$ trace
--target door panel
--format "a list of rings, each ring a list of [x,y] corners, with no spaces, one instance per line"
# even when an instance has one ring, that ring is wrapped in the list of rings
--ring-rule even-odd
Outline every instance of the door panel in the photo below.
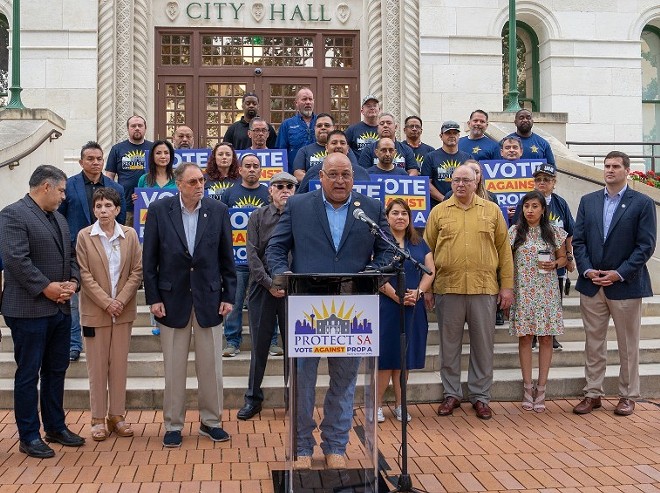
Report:
[[[194,128],[195,124],[193,120],[194,110],[192,106],[193,96],[193,77],[177,77],[160,77],[157,87],[157,93],[158,109],[156,117],[159,124],[155,125],[156,139],[171,139],[175,129],[181,125],[187,125]]]

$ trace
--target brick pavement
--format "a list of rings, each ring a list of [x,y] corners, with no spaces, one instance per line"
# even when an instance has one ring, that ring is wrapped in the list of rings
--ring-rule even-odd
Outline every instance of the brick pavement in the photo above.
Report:
[[[518,403],[498,402],[492,404],[495,415],[491,421],[479,421],[466,403],[450,417],[442,418],[435,414],[436,404],[411,405],[412,420],[409,425],[409,469],[415,487],[431,492],[500,491],[575,492],[592,493],[660,491],[660,409],[652,403],[640,403],[632,417],[616,417],[612,412],[617,400],[604,401],[603,408],[587,416],[576,416],[570,411],[577,401],[559,400],[548,403],[548,412],[541,414],[522,411]],[[244,422],[236,421],[236,410],[224,411],[224,427],[232,436],[231,442],[215,443],[197,435],[197,412],[188,412],[182,448],[168,451],[162,447],[162,413],[155,411],[130,411],[128,417],[136,433],[135,438],[110,438],[104,442],[94,442],[89,439],[89,412],[69,410],[66,417],[70,428],[88,438],[86,445],[79,449],[67,449],[55,444],[56,458],[43,460],[29,458],[18,451],[16,430],[12,411],[0,411],[0,493],[271,493],[271,469],[283,469],[285,427],[283,410],[264,410],[259,418]],[[392,470],[387,474],[396,474],[400,425],[386,408],[387,421],[379,427],[380,450]]]

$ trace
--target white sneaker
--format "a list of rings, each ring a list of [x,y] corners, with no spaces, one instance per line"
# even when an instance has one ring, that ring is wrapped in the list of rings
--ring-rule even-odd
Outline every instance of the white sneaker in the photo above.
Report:
[[[385,420],[382,407],[379,407],[377,411],[377,421],[380,423],[384,422]]]
[[[394,410],[394,412],[395,416],[398,421],[402,421],[402,413],[401,406],[397,406]],[[410,414],[408,412],[407,414],[407,421],[410,422],[412,418]]]

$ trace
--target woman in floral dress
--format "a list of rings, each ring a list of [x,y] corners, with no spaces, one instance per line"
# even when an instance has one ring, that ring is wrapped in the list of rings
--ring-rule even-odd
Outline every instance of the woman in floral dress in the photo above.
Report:
[[[545,411],[545,390],[553,352],[552,337],[563,333],[563,323],[561,299],[558,287],[556,269],[565,266],[567,261],[565,247],[566,231],[550,224],[545,197],[539,191],[531,191],[522,198],[522,212],[517,223],[508,230],[514,257],[514,290],[515,300],[511,308],[510,321],[510,333],[518,337],[520,362],[523,380],[524,393],[522,403],[523,410]],[[539,346],[539,365],[538,380],[535,388],[532,382],[532,353],[531,342],[534,335],[538,336]],[[540,259],[539,252],[549,252],[548,258]]]

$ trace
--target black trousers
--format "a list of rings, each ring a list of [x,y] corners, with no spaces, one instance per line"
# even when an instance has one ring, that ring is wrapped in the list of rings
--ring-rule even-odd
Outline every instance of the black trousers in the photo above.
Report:
[[[270,347],[276,321],[277,321],[282,340],[284,351],[284,381],[286,386],[287,378],[287,355],[286,332],[285,298],[277,298],[271,295],[267,289],[257,283],[253,283],[248,297],[248,314],[250,331],[252,342],[250,369],[248,384],[248,389],[245,395],[245,404],[259,404],[265,399],[261,387],[268,359]]]

